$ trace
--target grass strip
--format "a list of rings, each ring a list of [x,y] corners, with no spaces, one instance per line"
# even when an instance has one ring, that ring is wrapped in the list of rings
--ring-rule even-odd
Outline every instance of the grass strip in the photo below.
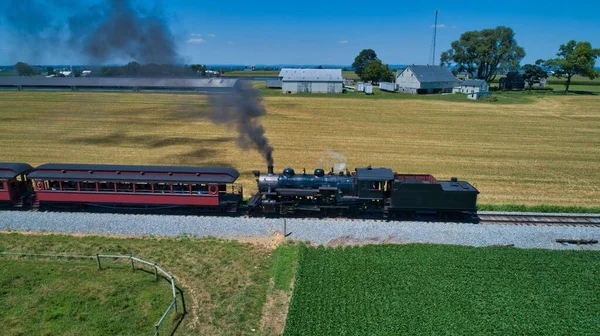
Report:
[[[298,245],[287,244],[285,245],[281,245],[274,251],[274,268],[273,277],[274,285],[272,289],[288,291],[291,285],[291,281],[295,273],[297,260],[299,255],[299,250]]]
[[[553,205],[536,205],[514,204],[478,204],[478,211],[493,211],[516,212],[529,212],[552,213],[586,213],[593,214],[600,213],[600,207],[569,206]]]

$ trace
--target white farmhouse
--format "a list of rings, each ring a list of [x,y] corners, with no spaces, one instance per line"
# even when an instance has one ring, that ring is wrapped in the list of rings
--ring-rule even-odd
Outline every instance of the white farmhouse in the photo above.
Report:
[[[342,93],[344,80],[341,69],[296,69],[282,68],[278,77],[281,79],[282,85],[282,91],[285,93],[296,93],[300,92],[311,93]]]
[[[453,88],[457,86],[460,81],[447,68],[440,66],[418,65],[411,65],[402,70],[398,70],[396,77],[396,86],[398,92],[406,92],[414,94],[447,93],[452,93]]]
[[[452,93],[465,93],[467,94],[481,92],[485,92],[489,91],[489,87],[488,83],[484,80],[474,80],[466,79],[468,80],[463,80],[453,89]]]

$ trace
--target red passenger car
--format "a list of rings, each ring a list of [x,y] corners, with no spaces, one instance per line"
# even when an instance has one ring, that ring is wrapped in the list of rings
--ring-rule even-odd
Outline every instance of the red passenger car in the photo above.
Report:
[[[28,175],[34,186],[35,194],[33,201],[34,207],[53,204],[72,205],[94,205],[98,206],[159,208],[182,207],[219,212],[226,211],[235,212],[243,198],[241,186],[233,184],[239,176],[238,170],[231,168],[170,166],[92,165],[88,164],[45,164],[36,168]]]
[[[0,206],[6,206],[23,207],[23,201],[29,194],[31,190],[27,180],[27,174],[34,169],[29,164],[23,163],[12,163],[0,162]]]

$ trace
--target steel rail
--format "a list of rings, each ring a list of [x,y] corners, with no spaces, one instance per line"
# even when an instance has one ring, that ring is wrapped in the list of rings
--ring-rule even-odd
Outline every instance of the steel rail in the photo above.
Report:
[[[479,214],[480,224],[503,224],[530,225],[579,226],[585,226],[600,227],[600,217],[596,215],[586,215],[580,214],[576,215],[568,214],[560,215],[562,214],[496,214]]]

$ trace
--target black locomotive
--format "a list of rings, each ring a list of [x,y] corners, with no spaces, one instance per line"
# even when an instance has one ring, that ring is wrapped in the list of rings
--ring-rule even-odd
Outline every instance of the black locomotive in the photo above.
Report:
[[[449,181],[437,181],[432,175],[398,174],[387,168],[356,168],[354,172],[344,172],[334,173],[333,169],[326,175],[323,169],[316,169],[313,174],[302,173],[297,175],[292,168],[285,168],[282,174],[274,174],[273,167],[269,166],[266,174],[262,174],[258,171],[253,172],[257,178],[258,192],[247,202],[250,214],[268,214],[293,215],[310,213],[327,216],[352,216],[360,214],[379,213],[388,218],[401,217],[415,217],[421,215],[433,215],[439,218],[453,218],[468,219],[476,216],[476,202],[479,191],[467,182],[453,178]]]

